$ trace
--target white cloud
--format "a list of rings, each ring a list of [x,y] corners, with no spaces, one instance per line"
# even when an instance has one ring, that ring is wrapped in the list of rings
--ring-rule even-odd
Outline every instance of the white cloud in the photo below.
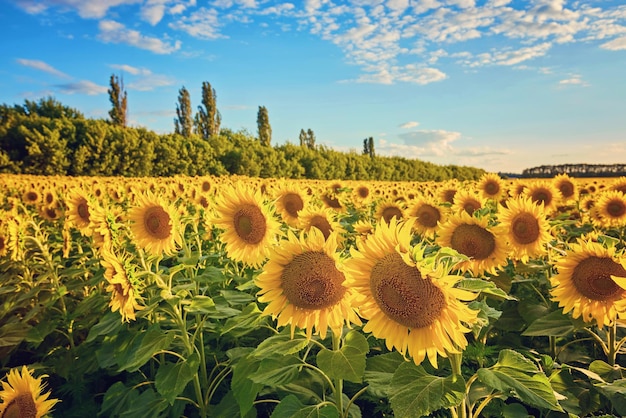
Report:
[[[99,31],[98,38],[106,43],[120,43],[151,51],[157,54],[169,54],[180,49],[181,42],[177,41],[173,43],[167,42],[160,39],[143,35],[139,31],[128,29],[122,24],[112,20],[103,20],[99,22]]]
[[[599,46],[604,49],[613,50],[626,50],[626,36],[622,36],[622,37],[617,38],[603,44]]]
[[[581,75],[575,74],[568,77],[570,78],[560,80],[558,85],[579,85],[585,87],[589,86],[589,84],[583,80],[582,79]]]
[[[171,28],[183,31],[194,37],[204,39],[214,39],[223,38],[224,36],[219,33],[220,23],[217,11],[213,9],[200,8],[189,16],[184,16],[169,25]]]
[[[77,12],[81,18],[94,18],[99,19],[105,17],[109,9],[120,6],[140,3],[143,0],[100,0],[96,1],[74,0],[43,0],[39,1],[29,0],[18,1],[17,5],[28,13],[33,14],[38,14],[52,8],[57,8],[62,12],[73,10]]]
[[[44,62],[39,60],[35,60],[25,59],[20,58],[16,60],[20,65],[36,69],[53,75],[62,78],[72,78],[68,75],[60,71],[48,64]]]
[[[79,94],[96,95],[100,94],[107,93],[107,86],[102,86],[87,80],[81,80],[81,81],[63,84],[56,85],[60,92],[64,94]]]
[[[419,124],[419,122],[415,121],[410,121],[399,125],[400,128],[407,129],[413,128],[418,126]]]
[[[130,82],[126,86],[129,90],[148,91],[154,90],[155,88],[172,85],[176,82],[174,79],[168,76],[159,74],[155,74],[150,70],[146,68],[140,68],[124,64],[111,64],[110,67],[128,73],[133,76]]]

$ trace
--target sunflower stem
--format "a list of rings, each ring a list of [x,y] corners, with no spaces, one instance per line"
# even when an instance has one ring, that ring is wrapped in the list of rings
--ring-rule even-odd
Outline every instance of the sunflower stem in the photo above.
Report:
[[[343,379],[339,378],[335,378],[334,393],[336,405],[341,417],[344,417],[343,400]],[[333,351],[339,351],[341,347],[341,335],[338,335],[332,332],[332,347]]]
[[[462,378],[462,367],[461,369],[462,361],[462,351],[456,353],[447,353],[450,361],[453,380],[455,382],[458,378]],[[461,403],[456,407],[456,416],[460,418],[467,418],[467,405],[466,407],[467,399],[467,394],[465,395]]]
[[[616,343],[616,332],[617,322],[618,321],[614,320],[612,325],[608,328],[608,340],[607,342],[608,350],[607,356],[608,360],[608,364],[614,367],[617,355],[618,347]]]
[[[550,356],[554,359],[556,360],[556,355],[557,357],[556,350],[556,337],[551,335],[552,336],[549,336]]]

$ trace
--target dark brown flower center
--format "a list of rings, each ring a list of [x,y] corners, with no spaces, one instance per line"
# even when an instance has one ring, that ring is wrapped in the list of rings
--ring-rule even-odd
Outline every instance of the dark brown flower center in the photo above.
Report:
[[[496,247],[495,238],[491,232],[475,224],[463,224],[456,227],[452,235],[451,242],[451,247],[460,253],[474,259],[481,260],[487,259],[492,254]]]
[[[341,204],[337,198],[333,196],[326,194],[322,196],[322,199],[327,206],[334,209],[340,209],[342,208]]]
[[[532,201],[538,204],[544,203],[545,207],[551,203],[552,199],[552,194],[549,190],[542,188],[538,188],[531,193],[531,197]]]
[[[623,200],[619,199],[614,199],[609,202],[606,207],[607,212],[611,217],[616,218],[620,218],[626,214],[626,206]]]
[[[49,205],[55,201],[55,197],[54,196],[51,192],[47,192],[44,199],[45,203]]]
[[[569,181],[562,181],[558,186],[559,191],[560,191],[564,198],[568,198],[573,196],[574,195],[575,187],[573,183]]]
[[[81,199],[77,206],[77,213],[81,219],[87,222],[89,222],[90,218],[90,214],[87,202],[85,198]]]
[[[427,204],[423,204],[418,208],[416,212],[417,222],[425,227],[429,228],[433,228],[437,226],[437,224],[441,217],[440,211],[435,207],[431,205]]]
[[[243,204],[234,215],[233,219],[236,232],[238,236],[248,244],[257,244],[262,241],[267,231],[266,224],[266,219],[261,210],[258,206],[251,204]]]
[[[452,203],[454,202],[454,198],[456,194],[457,190],[453,189],[446,189],[443,194],[444,200],[445,202]]]
[[[6,245],[5,238],[2,236],[0,236],[0,253],[4,250],[5,250],[7,246]]]
[[[472,215],[474,211],[480,209],[481,205],[479,201],[472,199],[468,199],[468,200],[464,202],[463,209],[470,215]]]
[[[144,215],[144,225],[147,232],[153,237],[159,239],[165,239],[170,237],[172,227],[170,223],[170,215],[160,206],[154,206],[147,209]]]
[[[288,301],[297,307],[305,309],[323,309],[334,305],[342,299],[345,293],[346,289],[343,285],[345,278],[344,274],[338,270],[333,258],[320,251],[309,251],[297,255],[286,265],[281,276],[283,292]]]
[[[384,208],[382,212],[381,216],[386,223],[390,223],[393,217],[394,217],[398,220],[402,220],[402,212],[398,207],[394,206],[389,206],[385,208]]]
[[[370,193],[368,188],[364,186],[360,186],[357,190],[357,193],[360,198],[366,198],[369,196],[369,192]]]
[[[38,195],[36,192],[32,191],[26,193],[25,197],[28,202],[35,202],[37,201],[39,196]]]
[[[35,418],[37,415],[37,409],[31,393],[24,393],[19,395],[10,402],[6,407],[3,413],[0,418]]]
[[[332,231],[332,227],[328,220],[324,216],[316,215],[311,218],[310,222],[310,226],[317,228],[321,231],[325,239],[328,239]]]
[[[205,180],[205,181],[202,182],[201,186],[201,190],[204,192],[208,192],[211,188],[211,184],[210,182]]]
[[[525,212],[516,215],[511,224],[511,233],[516,243],[524,245],[533,243],[539,238],[540,234],[539,222],[532,214]]]
[[[484,190],[486,194],[490,196],[494,196],[498,194],[500,191],[500,186],[498,182],[494,181],[488,181],[484,186]]]
[[[581,261],[574,269],[572,276],[572,281],[576,289],[584,296],[590,299],[600,301],[611,301],[621,299],[624,295],[625,291],[613,281],[610,276],[626,277],[626,271],[621,265],[610,258],[592,256]]]
[[[427,278],[422,278],[420,271],[415,267],[410,266],[404,262],[398,253],[386,254],[372,268],[370,279],[370,286],[373,297],[381,310],[390,318],[400,324],[410,328],[422,328],[431,325],[439,316],[446,304],[444,293]]]
[[[298,218],[298,212],[304,208],[304,202],[300,195],[290,192],[285,194],[282,198],[282,202],[286,212],[293,218]]]

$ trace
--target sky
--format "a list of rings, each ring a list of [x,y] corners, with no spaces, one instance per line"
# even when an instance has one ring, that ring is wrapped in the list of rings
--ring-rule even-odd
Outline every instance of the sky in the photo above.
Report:
[[[554,0],[403,0],[303,1],[227,0],[0,0],[0,103],[13,105],[50,96],[92,118],[107,118],[111,106],[107,91],[111,74],[122,77],[128,96],[128,124],[145,127],[160,133],[173,132],[179,91],[183,86],[190,92],[193,109],[201,104],[201,85],[207,80],[215,90],[223,127],[256,135],[258,107],[266,106],[272,130],[272,144],[299,143],[300,129],[313,129],[318,143],[345,152],[361,152],[364,138],[373,137],[377,155],[396,155],[440,164],[478,167],[491,172],[521,173],[525,168],[554,164],[626,164],[626,5],[623,1],[587,0],[576,1]]]

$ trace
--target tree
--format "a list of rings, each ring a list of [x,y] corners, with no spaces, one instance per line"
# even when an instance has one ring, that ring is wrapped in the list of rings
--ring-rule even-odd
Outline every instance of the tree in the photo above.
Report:
[[[363,153],[364,155],[368,155],[372,158],[376,157],[375,156],[374,144],[374,140],[373,137],[368,137],[370,138],[365,138],[363,141]]]
[[[110,78],[110,88],[108,89],[109,99],[112,105],[112,107],[109,113],[112,123],[117,126],[126,127],[127,123],[127,93],[124,88],[123,80],[112,74]]]
[[[177,118],[175,121],[175,133],[179,134],[186,138],[191,137],[193,125],[193,121],[191,113],[191,101],[189,91],[183,86],[179,91],[177,109],[176,107]]]
[[[299,136],[300,146],[303,147],[307,145],[307,135],[304,129],[301,129]]]
[[[198,107],[198,111],[196,114],[195,119],[196,131],[203,139],[207,139],[215,135],[219,134],[221,122],[221,115],[216,106],[216,93],[214,88],[212,88],[210,83],[206,81],[202,83],[202,105]]]
[[[271,126],[269,120],[268,109],[264,106],[259,106],[257,118],[258,133],[258,137],[261,144],[269,147],[271,143],[271,139],[272,131]]]
[[[309,128],[307,131],[307,144],[308,148],[313,149],[315,149],[315,144],[316,140],[315,135],[312,129]]]

